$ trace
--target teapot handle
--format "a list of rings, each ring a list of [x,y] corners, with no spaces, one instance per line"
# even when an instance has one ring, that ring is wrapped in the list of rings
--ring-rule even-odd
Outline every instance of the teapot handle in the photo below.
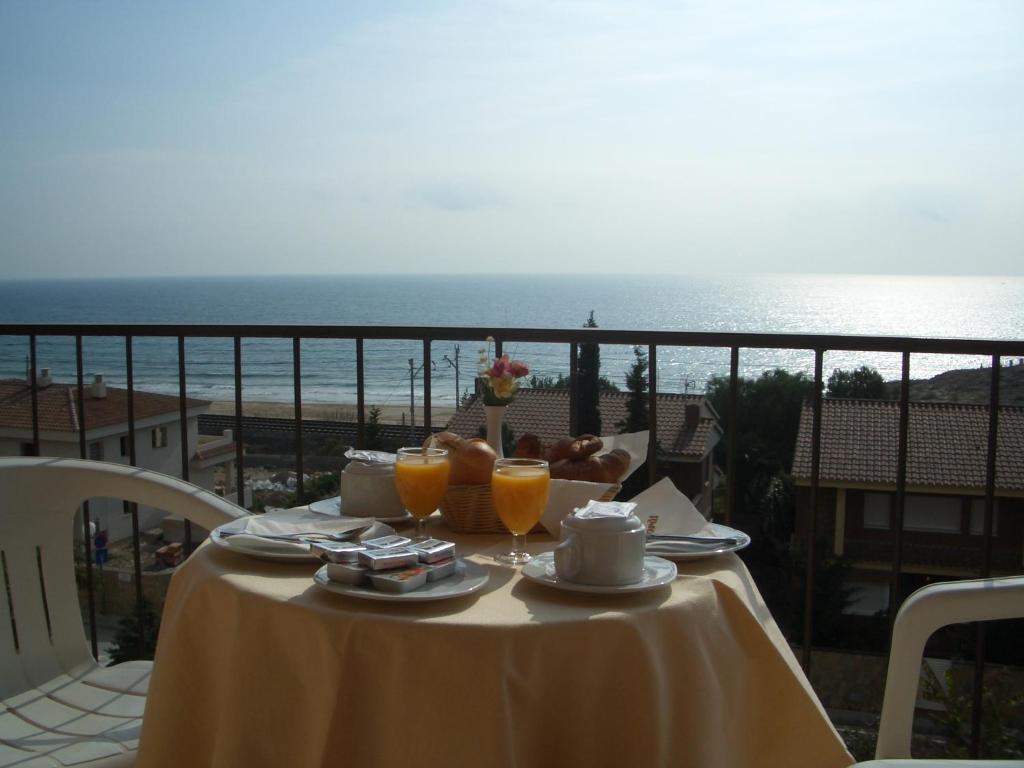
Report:
[[[570,533],[554,548],[554,559],[556,574],[561,577],[571,580],[578,574],[580,567],[580,558],[578,552],[577,535]]]

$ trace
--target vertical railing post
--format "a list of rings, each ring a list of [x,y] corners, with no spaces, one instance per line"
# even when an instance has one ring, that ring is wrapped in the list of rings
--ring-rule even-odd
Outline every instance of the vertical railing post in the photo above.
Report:
[[[578,368],[579,346],[577,342],[571,342],[570,347],[569,400],[569,431],[571,436],[576,436],[578,432],[578,385],[579,381]]]
[[[429,339],[423,339],[423,370],[424,374],[423,393],[423,424],[425,438],[431,434],[431,343]]]
[[[243,415],[241,338],[236,336],[233,340],[234,344],[234,370],[235,392],[235,418],[236,470],[235,475],[237,504],[245,508],[244,483]]]
[[[909,402],[910,380],[910,353],[904,352],[902,356],[899,410],[898,445],[895,506],[891,518],[894,531],[893,542],[893,560],[890,578],[889,611],[889,645],[891,648],[891,640],[896,614],[901,602],[901,581],[904,544],[904,522],[906,499],[906,487],[909,452]]]
[[[181,476],[183,480],[190,481],[190,463],[191,453],[189,445],[189,439],[187,409],[187,394],[185,352],[185,336],[179,335],[177,341],[179,396],[179,411],[181,455]],[[185,518],[183,522],[184,532],[184,545],[186,556],[192,553],[192,537],[191,522]]]
[[[89,624],[90,646],[94,658],[98,658],[98,645],[95,604],[95,588],[94,584],[91,524],[89,501],[85,500],[82,505],[83,536],[86,576],[87,600]],[[87,422],[85,410],[84,387],[83,341],[81,335],[77,335],[75,339],[77,396],[76,403],[78,411],[79,441],[80,458],[84,459],[88,457],[86,439]]]
[[[30,392],[32,415],[33,455],[39,457],[41,453],[39,415],[37,372],[38,368],[37,353],[37,337],[33,332],[30,336],[30,370],[28,381]]]
[[[364,371],[364,338],[356,338],[356,345],[357,400],[357,437],[356,444],[358,448],[366,448],[366,443],[365,392]]]
[[[145,645],[146,627],[142,583],[141,548],[138,503],[129,502],[128,507],[131,517],[133,536],[133,560],[135,572],[135,588],[137,619],[139,632],[138,645],[139,658],[145,657]],[[133,338],[126,334],[125,339],[127,393],[129,464],[134,467],[138,466],[137,461],[136,429],[134,409],[134,383]]]
[[[738,500],[737,489],[738,484],[736,458],[737,453],[738,425],[738,398],[739,378],[738,374],[739,360],[739,347],[732,347],[730,355],[730,367],[727,414],[728,421],[726,438],[727,458],[727,508],[725,518],[726,525],[732,525],[733,518]]]
[[[296,500],[299,506],[305,505],[304,472],[304,451],[302,417],[301,350],[301,339],[297,337],[292,338],[293,384],[293,412],[295,436],[296,484],[297,495]]]
[[[992,540],[994,524],[996,469],[999,417],[1001,357],[993,354],[991,361],[988,434],[986,465],[986,477],[980,578],[988,578],[991,574]],[[975,626],[975,651],[972,699],[970,755],[974,758],[979,757],[982,733],[982,698],[984,683],[985,649],[985,624],[979,621]]]
[[[648,469],[648,485],[654,485],[657,481],[658,436],[657,431],[657,345],[651,344],[648,348],[648,363],[649,397],[648,409],[649,415]]]
[[[822,371],[824,349],[815,349],[815,371],[813,401],[811,475],[809,497],[809,514],[807,524],[803,630],[802,664],[805,674],[810,674],[812,643],[813,639],[813,614],[814,602],[813,598],[819,492],[823,394],[823,378]]]

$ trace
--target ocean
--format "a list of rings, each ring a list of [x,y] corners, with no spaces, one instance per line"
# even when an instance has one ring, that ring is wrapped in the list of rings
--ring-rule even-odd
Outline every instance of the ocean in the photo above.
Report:
[[[594,275],[410,276],[318,276],[0,281],[0,323],[133,323],[406,325],[571,328],[583,326],[591,310],[600,328],[617,329],[853,334],[990,339],[1024,339],[1024,278],[833,275],[655,276]],[[303,399],[308,402],[355,403],[354,342],[307,340],[302,343]],[[418,342],[366,341],[366,402],[398,406],[409,402],[410,357],[418,368],[423,353]],[[290,340],[247,340],[243,342],[243,395],[246,401],[291,401],[293,389]],[[188,393],[193,397],[216,400],[234,399],[233,355],[231,339],[189,339],[186,349]],[[728,349],[659,348],[659,390],[701,392],[711,377],[728,373]],[[453,405],[460,391],[471,390],[483,338],[433,344],[432,396],[436,405]],[[138,339],[133,344],[136,388],[178,394],[176,339]],[[102,373],[113,386],[125,386],[124,340],[85,337],[84,356],[86,374]],[[774,367],[811,372],[813,354],[794,350],[741,350],[741,375],[754,376]],[[541,376],[568,372],[568,345],[511,344],[505,348]],[[74,381],[74,339],[40,337],[37,359],[59,381]],[[871,365],[889,379],[899,378],[899,354],[827,353],[825,371]],[[911,376],[924,379],[946,370],[983,366],[988,360],[967,356],[914,355]],[[26,371],[27,337],[0,336],[0,377],[21,377]],[[630,347],[602,345],[602,374],[621,385],[633,357]],[[460,371],[458,389],[453,364],[458,350]],[[421,398],[422,374],[416,374],[414,388]]]

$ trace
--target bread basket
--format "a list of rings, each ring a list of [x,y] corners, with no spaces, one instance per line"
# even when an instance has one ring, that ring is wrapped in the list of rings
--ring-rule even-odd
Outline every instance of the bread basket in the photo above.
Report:
[[[481,534],[488,533],[509,533],[507,529],[496,514],[492,498],[490,484],[468,485],[449,486],[445,496],[440,505],[442,515],[446,523],[451,530],[458,533]],[[621,485],[615,483],[601,498],[602,502],[612,500],[621,489]],[[544,531],[544,527],[539,524],[532,531]]]

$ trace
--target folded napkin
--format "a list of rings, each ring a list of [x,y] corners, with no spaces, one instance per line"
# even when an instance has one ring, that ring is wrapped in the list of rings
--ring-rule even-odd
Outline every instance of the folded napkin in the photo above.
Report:
[[[633,513],[644,522],[648,535],[653,533],[692,536],[715,536],[714,532],[709,523],[686,496],[678,490],[669,478],[664,478],[632,499],[637,506]]]
[[[287,512],[250,516],[237,528],[240,532],[222,540],[230,546],[242,549],[256,548],[262,551],[293,552],[308,552],[308,545],[300,540],[294,542],[263,537],[268,534],[274,535],[304,533],[339,534],[373,523],[371,527],[357,538],[361,540],[392,534],[395,530],[386,524],[367,518],[348,517],[344,518],[330,517],[310,512],[293,513]]]

